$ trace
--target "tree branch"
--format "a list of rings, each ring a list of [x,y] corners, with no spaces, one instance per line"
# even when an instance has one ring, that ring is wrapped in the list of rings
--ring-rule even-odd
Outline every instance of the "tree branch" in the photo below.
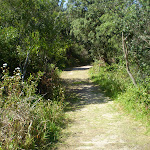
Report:
[[[126,63],[126,68],[127,72],[131,79],[135,87],[136,86],[137,86],[136,82],[131,72],[129,67],[128,54],[128,50],[124,39],[123,32],[122,33],[122,43],[124,56]]]

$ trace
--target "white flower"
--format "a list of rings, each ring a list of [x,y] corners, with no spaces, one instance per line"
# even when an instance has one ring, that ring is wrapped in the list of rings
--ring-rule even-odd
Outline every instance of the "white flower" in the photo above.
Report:
[[[20,76],[20,73],[17,73],[16,76]]]
[[[20,70],[20,68],[18,67],[16,68],[14,69],[16,70]]]
[[[7,67],[7,63],[4,63],[3,66],[3,68],[6,68]]]
[[[0,89],[3,90],[4,90],[4,87],[1,87]]]
[[[14,76],[9,77],[12,79],[14,79]]]

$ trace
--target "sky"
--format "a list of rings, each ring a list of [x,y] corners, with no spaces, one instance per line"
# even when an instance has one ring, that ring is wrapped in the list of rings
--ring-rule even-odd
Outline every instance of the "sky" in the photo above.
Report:
[[[68,1],[69,0],[65,0],[64,7],[66,7],[66,5]]]
[[[67,4],[68,0],[63,0],[65,1],[63,7],[66,8],[67,6]],[[61,5],[61,0],[60,0],[58,4],[59,5]]]

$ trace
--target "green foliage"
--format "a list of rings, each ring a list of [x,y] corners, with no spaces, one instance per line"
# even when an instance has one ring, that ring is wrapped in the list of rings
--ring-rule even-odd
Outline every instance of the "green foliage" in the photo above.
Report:
[[[132,86],[128,86],[128,87],[125,93],[120,94],[118,98],[117,99],[118,102],[122,104],[123,104],[125,110],[127,110],[129,112],[133,112],[137,115],[136,116],[143,118],[141,117],[146,116],[149,118],[146,118],[149,120],[150,118],[148,116],[149,116],[150,112],[150,97],[147,91],[147,89],[141,86],[137,87],[139,88],[135,88]]]
[[[66,35],[65,30],[65,26],[67,25],[67,21],[64,21],[65,19],[64,15],[63,15],[61,6],[58,5],[59,1],[57,0],[53,1],[45,0],[33,0],[29,1],[19,0],[11,0],[13,1],[5,0],[7,1],[0,0],[0,59],[0,65],[6,62],[10,66],[11,72],[14,70],[15,66],[19,66],[21,68],[21,72],[25,74],[27,69],[28,76],[30,72],[37,72],[40,70],[45,71],[48,63],[52,63],[55,64],[59,67],[65,67],[66,57],[66,51],[68,44],[67,39],[63,39]],[[27,68],[28,65],[28,70]]]
[[[118,21],[114,20],[118,17],[116,13],[108,11],[107,10],[109,6],[109,2],[103,1],[98,1],[96,0],[88,2],[81,0],[79,6],[77,6],[75,10],[73,8],[75,14],[77,10],[81,12],[79,14],[78,12],[78,17],[75,17],[71,22],[71,34],[73,34],[76,38],[79,43],[79,44],[83,44],[87,50],[91,53],[91,55],[95,60],[95,58],[99,59],[103,59],[109,64],[110,64],[110,60],[113,55],[117,56],[118,52],[117,50],[119,46],[118,42],[115,42],[120,38],[115,34],[119,34],[118,29],[116,31],[116,29],[118,25]],[[75,0],[73,4],[71,0],[70,5],[71,8],[78,3],[77,2]],[[83,10],[84,7],[84,12]]]
[[[64,96],[57,92],[52,91],[54,92],[51,94],[55,94],[55,98],[50,100],[46,100],[41,96],[36,94],[39,80],[42,78],[43,73],[41,72],[38,73],[37,76],[30,75],[26,81],[22,82],[21,77],[20,68],[16,68],[13,76],[9,76],[9,73],[7,67],[7,63],[2,66],[3,74],[2,79],[0,83],[1,88],[0,89],[0,111],[1,115],[0,122],[0,147],[3,149],[47,149],[51,149],[54,144],[59,138],[61,129],[64,125],[64,120],[65,118],[63,110],[64,106]],[[63,92],[62,87],[59,91]],[[57,91],[58,89],[61,87],[57,87]]]
[[[84,46],[85,45],[79,45],[79,44],[75,42],[76,43],[71,44],[71,45],[67,50],[66,54],[67,58],[66,66],[71,67],[82,65],[89,64],[91,62],[91,58],[88,53]]]
[[[70,13],[71,30],[71,34],[75,37],[79,45],[84,45],[85,49],[89,51],[93,59],[103,60],[109,65],[115,62],[119,63],[123,61],[122,44],[122,40],[121,35],[123,31],[126,40],[125,41],[127,45],[128,53],[129,60],[131,68],[137,72],[135,77],[138,83],[144,82],[149,75],[150,66],[149,49],[149,39],[150,41],[149,32],[149,27],[150,21],[148,13],[149,11],[149,1],[139,1],[127,0],[123,1],[117,0],[113,1],[95,0],[90,1],[80,0],[70,0],[68,6],[68,13]]]
[[[149,39],[149,25],[150,21],[148,13],[148,10],[145,5],[149,3],[141,1],[138,3],[134,3],[128,4],[129,6],[124,10],[126,11],[122,12],[124,16],[125,17],[120,20],[121,21],[123,25],[122,30],[124,33],[126,37],[127,49],[128,47],[129,52],[129,56],[130,60],[135,67],[138,73],[139,78],[137,79],[143,82],[145,79],[145,77],[149,76],[150,72],[148,71],[150,70],[149,67],[149,43],[148,45]]]
[[[44,97],[48,99],[57,100],[57,101],[64,100],[65,96],[64,90],[61,85],[60,83],[59,72],[58,68],[56,67],[54,66],[56,65],[53,65],[49,66],[49,67],[46,73],[45,72],[41,79],[38,85],[38,90],[41,95],[45,95]]]
[[[150,123],[150,117],[149,119],[150,109],[150,95],[149,91],[150,87],[149,82],[148,84],[143,86],[143,84],[138,84],[138,87],[134,87],[131,83],[130,79],[124,68],[125,67],[118,67],[117,65],[111,66],[105,66],[103,63],[97,62],[94,66],[91,71],[91,77],[93,81],[97,83],[107,96],[108,96],[112,99],[121,104],[125,111],[132,113],[139,119],[139,118],[147,123]]]
[[[117,65],[111,66],[106,66],[102,63],[97,62],[94,66],[91,71],[91,76],[93,81],[97,83],[99,85],[106,95],[112,98],[116,98],[120,92],[121,93],[124,92],[126,89],[126,85],[127,85],[131,82],[129,81],[128,80],[128,76],[124,68],[121,68],[120,66],[119,70]],[[121,79],[123,78],[124,80]]]

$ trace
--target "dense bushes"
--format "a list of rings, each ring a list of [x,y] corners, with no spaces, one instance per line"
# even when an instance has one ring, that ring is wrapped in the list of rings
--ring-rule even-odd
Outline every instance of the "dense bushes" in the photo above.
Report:
[[[37,94],[37,86],[39,81],[42,77],[43,73],[39,72],[38,75],[34,76],[30,75],[30,76],[26,81],[22,82],[20,70],[21,69],[17,68],[16,69],[13,76],[9,76],[9,73],[6,64],[4,64],[2,70],[3,68],[3,76],[0,83],[1,88],[0,89],[0,111],[1,115],[0,122],[0,147],[3,149],[50,149],[53,145],[59,138],[60,134],[60,130],[64,123],[64,115],[63,111],[64,103],[63,89],[58,85],[57,90],[62,91],[60,92],[51,91],[55,99],[45,100],[41,95]],[[54,82],[53,85],[54,87]]]
[[[103,90],[105,94],[121,104],[125,110],[129,112],[133,112],[135,116],[136,116],[139,118],[145,119],[148,121],[150,121],[150,116],[149,118],[150,110],[150,95],[149,90],[150,86],[149,83],[145,84],[139,83],[137,87],[135,87],[132,83],[132,82],[128,76],[128,75],[124,67],[122,66],[115,65],[111,66],[99,66],[98,62],[97,65],[96,63],[91,71],[91,77],[93,81],[99,84],[101,89]]]
[[[149,23],[150,25],[149,10],[150,8],[149,1],[139,0],[108,0],[109,1],[103,0],[91,0],[87,1],[83,0],[68,0],[68,7],[67,12],[69,17],[70,25],[70,33],[78,43],[82,47],[86,49],[91,55],[92,59],[96,59],[105,61],[109,65],[116,63],[122,63],[123,59],[123,52],[121,51],[126,49],[126,58],[129,62],[129,66],[132,66],[132,70],[131,72],[135,71],[138,75],[140,82],[145,82],[148,77],[150,73],[150,53],[149,49],[150,45],[150,28]]]
[[[64,97],[64,90],[61,85],[60,82],[59,74],[59,70],[56,66],[55,68],[55,65],[51,64],[47,69],[47,70],[43,75],[40,80],[39,84],[38,85],[38,92],[43,95],[44,93],[44,97],[48,99],[62,100]]]

